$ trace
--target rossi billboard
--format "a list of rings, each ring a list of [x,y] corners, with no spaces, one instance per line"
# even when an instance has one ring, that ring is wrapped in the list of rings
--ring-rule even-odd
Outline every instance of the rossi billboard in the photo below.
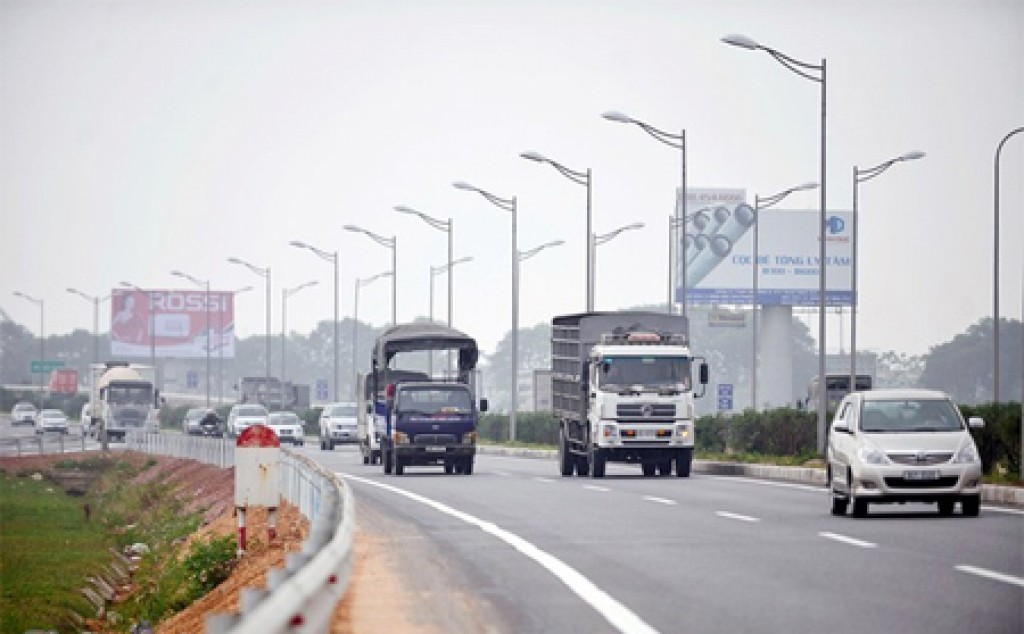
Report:
[[[140,290],[119,288],[113,290],[111,296],[111,354],[115,356],[148,358],[153,354],[161,358],[205,358],[208,353],[216,357],[234,358],[234,334],[233,294],[229,292],[185,290]]]

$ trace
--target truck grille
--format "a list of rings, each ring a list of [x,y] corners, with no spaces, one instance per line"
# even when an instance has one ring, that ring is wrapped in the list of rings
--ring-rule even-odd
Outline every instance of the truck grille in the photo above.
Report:
[[[621,418],[674,418],[676,414],[676,408],[674,403],[618,403],[616,410],[617,416]]]
[[[413,443],[419,445],[442,445],[455,444],[456,440],[455,436],[451,434],[417,434],[413,440]]]

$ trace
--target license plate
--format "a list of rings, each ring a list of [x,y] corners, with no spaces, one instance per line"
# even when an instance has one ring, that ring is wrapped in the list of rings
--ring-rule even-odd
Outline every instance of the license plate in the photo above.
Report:
[[[638,438],[655,438],[657,430],[653,429],[640,429],[638,432]]]
[[[446,448],[442,446],[429,446],[425,449],[429,452],[445,452]]]
[[[936,480],[940,477],[938,471],[932,470],[911,470],[904,472],[904,478],[907,480]]]

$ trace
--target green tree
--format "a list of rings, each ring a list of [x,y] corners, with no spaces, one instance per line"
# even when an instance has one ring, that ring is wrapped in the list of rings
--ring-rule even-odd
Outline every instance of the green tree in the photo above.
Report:
[[[993,319],[984,318],[968,327],[966,331],[955,336],[952,341],[933,346],[924,358],[925,367],[920,378],[920,386],[945,391],[960,403],[974,404],[991,402],[993,398],[993,352],[994,346]],[[1021,349],[1024,330],[1020,321],[1002,318],[1000,322],[1000,397],[1002,401],[1021,400]]]

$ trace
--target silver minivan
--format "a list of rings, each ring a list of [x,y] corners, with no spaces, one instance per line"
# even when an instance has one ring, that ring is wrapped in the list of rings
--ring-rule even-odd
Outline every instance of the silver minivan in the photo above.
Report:
[[[968,428],[985,426],[983,419],[972,417],[966,425],[958,408],[947,395],[939,391],[898,389],[849,393],[840,403],[830,428],[826,458],[827,480],[832,496],[832,515],[844,515],[850,505],[854,517],[866,517],[869,504],[920,502],[937,504],[940,515],[951,515],[958,501],[965,516],[979,515],[982,472],[980,456]]]

